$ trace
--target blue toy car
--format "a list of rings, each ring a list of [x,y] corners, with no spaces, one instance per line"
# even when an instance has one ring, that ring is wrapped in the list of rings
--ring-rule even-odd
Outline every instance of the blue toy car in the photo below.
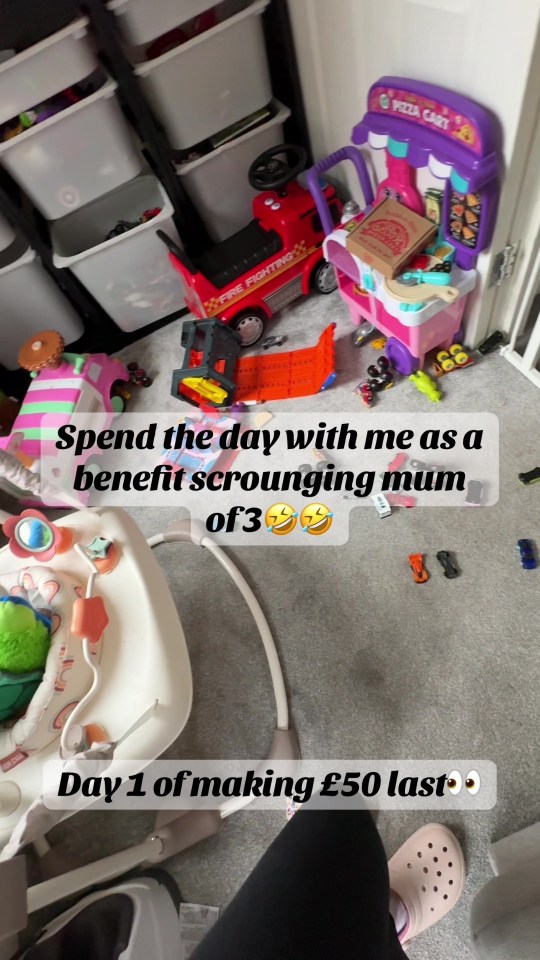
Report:
[[[524,569],[533,569],[537,568],[537,561],[533,542],[529,539],[520,539],[517,543],[520,555],[521,564]]]

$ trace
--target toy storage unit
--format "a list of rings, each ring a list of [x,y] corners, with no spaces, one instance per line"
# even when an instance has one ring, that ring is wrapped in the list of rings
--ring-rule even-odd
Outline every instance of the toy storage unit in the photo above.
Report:
[[[95,70],[98,64],[88,33],[88,22],[86,18],[80,18],[65,28],[0,64],[0,123],[6,122],[88,76]]]
[[[178,172],[194,204],[205,223],[210,234],[216,242],[225,239],[243,227],[252,219],[252,199],[256,193],[248,184],[247,173],[252,160],[260,153],[283,141],[283,124],[290,115],[290,110],[277,101],[273,101],[274,116],[265,123],[227,143],[205,156],[179,167]]]
[[[17,357],[20,346],[31,335],[47,328],[58,330],[67,345],[78,339],[83,333],[82,321],[44,268],[33,250],[18,243],[19,252],[10,258],[10,250],[0,253],[0,363],[8,369],[17,369],[19,365]],[[21,246],[24,252],[20,253]]]
[[[267,105],[272,97],[271,85],[266,55],[261,16],[270,0],[257,0],[246,8],[199,35],[154,59],[136,65],[135,70],[144,94],[163,124],[172,148],[179,150],[189,148]],[[148,18],[153,14],[153,6],[148,3]],[[185,9],[192,4],[183,4]]]
[[[137,176],[143,165],[134,137],[124,117],[115,96],[116,84],[108,80],[94,93],[15,137],[0,144],[0,162],[23,188],[35,205],[48,220],[55,220]]]
[[[153,3],[148,0],[110,0],[108,6],[116,15],[119,19],[119,26],[126,40],[133,46],[140,46],[149,43],[156,38],[204,12],[214,5],[212,0],[161,0]]]
[[[0,215],[0,253],[7,249],[15,240],[15,233],[9,222],[5,218]]]
[[[181,290],[175,271],[169,262],[166,248],[155,234],[159,228],[180,244],[173,220],[173,207],[160,183],[153,175],[143,174],[114,191],[98,199],[56,222],[52,227],[51,236],[54,250],[53,263],[60,268],[68,266],[123,331],[134,331],[184,307]],[[160,207],[161,211],[157,216],[110,240],[105,239],[110,230],[121,220],[136,221],[145,210]]]

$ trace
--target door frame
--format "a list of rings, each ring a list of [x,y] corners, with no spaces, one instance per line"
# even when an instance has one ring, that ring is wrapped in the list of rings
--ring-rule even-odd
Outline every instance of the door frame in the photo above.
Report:
[[[524,99],[512,161],[504,176],[499,211],[489,255],[489,262],[478,311],[467,331],[467,343],[474,347],[493,331],[500,330],[510,336],[512,349],[506,348],[506,355],[513,363],[512,354],[516,338],[525,325],[536,290],[540,284],[540,261],[537,266],[540,243],[540,178],[538,174],[540,163],[540,86],[537,79],[540,74],[540,24],[530,67],[527,91]],[[496,256],[507,246],[519,243],[513,274],[510,278],[499,285],[489,283]],[[538,269],[537,286],[532,278]]]

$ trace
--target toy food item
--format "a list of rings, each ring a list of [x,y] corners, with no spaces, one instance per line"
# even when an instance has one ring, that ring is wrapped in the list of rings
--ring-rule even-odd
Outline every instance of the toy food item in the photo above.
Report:
[[[453,236],[460,239],[465,246],[472,248],[476,247],[480,224],[481,204],[481,198],[479,194],[471,193],[464,195],[453,190],[450,200],[450,229]]]

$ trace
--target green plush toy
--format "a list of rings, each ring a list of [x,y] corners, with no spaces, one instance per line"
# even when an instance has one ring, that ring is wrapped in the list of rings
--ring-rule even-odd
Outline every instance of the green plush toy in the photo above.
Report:
[[[0,723],[11,720],[24,712],[41,683],[50,644],[50,634],[51,622],[47,617],[36,611],[24,598],[0,596]]]
[[[44,670],[50,643],[50,620],[42,614],[35,611],[27,601],[20,597],[0,597],[0,671],[12,674],[22,674],[37,670]]]

